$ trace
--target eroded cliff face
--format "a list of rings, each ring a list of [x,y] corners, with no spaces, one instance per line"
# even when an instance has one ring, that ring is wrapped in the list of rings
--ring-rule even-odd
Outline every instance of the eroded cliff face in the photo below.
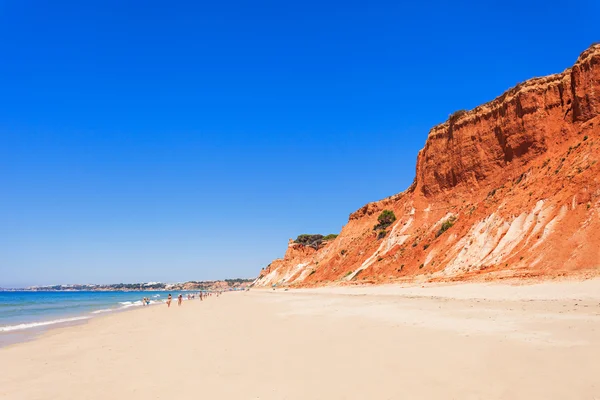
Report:
[[[451,280],[475,278],[498,279],[513,277],[549,277],[571,274],[596,275],[600,270],[600,105],[600,45],[595,45],[581,54],[574,66],[561,73],[524,82],[492,101],[469,111],[456,112],[444,123],[433,128],[417,158],[415,182],[405,192],[365,206],[353,213],[337,239],[318,250],[290,243],[286,255],[263,270],[255,282],[257,286],[281,285],[304,286],[337,283],[381,283],[400,280]],[[380,240],[373,229],[379,214],[385,209],[392,210],[398,218]]]

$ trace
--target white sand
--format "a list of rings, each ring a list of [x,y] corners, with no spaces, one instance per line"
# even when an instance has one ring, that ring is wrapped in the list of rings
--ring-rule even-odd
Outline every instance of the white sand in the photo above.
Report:
[[[326,288],[288,292],[267,290],[228,294],[202,302],[195,300],[168,309],[163,305],[95,318],[86,324],[53,330],[33,341],[0,348],[0,399],[190,399],[194,398],[255,399],[600,399],[600,280],[521,286],[471,284],[424,287]]]

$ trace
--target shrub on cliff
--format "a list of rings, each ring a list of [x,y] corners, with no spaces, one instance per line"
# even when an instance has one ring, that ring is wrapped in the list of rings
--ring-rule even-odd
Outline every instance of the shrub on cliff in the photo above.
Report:
[[[440,228],[436,234],[436,238],[443,234],[446,231],[451,228],[456,220],[456,217],[452,216],[443,222]]]
[[[449,118],[450,122],[453,123],[459,118],[465,114],[467,113],[467,111],[463,109],[462,110],[458,110],[450,115]]]
[[[373,230],[383,230],[390,226],[396,219],[396,217],[393,211],[387,210],[383,210],[379,216],[378,217],[378,224],[374,226]]]
[[[325,236],[318,234],[300,234],[294,241],[294,243],[301,244],[305,246],[313,247],[318,250],[321,246],[324,241],[329,241],[334,239],[339,235],[335,234],[329,234]]]
[[[319,234],[302,234],[298,236],[294,242],[302,245],[311,247],[318,250],[322,243],[324,236]]]

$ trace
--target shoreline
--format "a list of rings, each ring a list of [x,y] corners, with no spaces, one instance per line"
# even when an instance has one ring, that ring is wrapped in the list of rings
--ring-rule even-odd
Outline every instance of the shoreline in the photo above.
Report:
[[[17,344],[36,340],[46,333],[56,329],[61,329],[79,325],[85,324],[92,320],[108,316],[126,312],[134,311],[145,306],[130,307],[100,310],[78,314],[68,317],[49,320],[41,320],[29,323],[21,323],[16,325],[2,326],[9,329],[0,331],[0,349],[4,347]],[[165,303],[156,302],[145,307],[157,306]]]
[[[0,348],[10,345],[34,340],[46,332],[57,329],[84,324],[94,319],[104,316],[112,315],[128,311],[165,304],[166,299],[150,298],[150,304],[145,306],[141,304],[141,300],[133,300],[117,299],[113,302],[103,304],[99,304],[83,310],[73,311],[69,308],[65,308],[60,312],[44,315],[40,315],[38,319],[22,319],[14,321],[3,321],[6,323],[0,326]],[[16,291],[12,293],[30,293],[27,291]],[[55,291],[49,291],[41,293],[62,293]],[[132,291],[125,291],[121,293],[131,293]],[[88,291],[81,291],[85,293],[93,293]],[[186,293],[184,292],[172,292],[175,293]]]

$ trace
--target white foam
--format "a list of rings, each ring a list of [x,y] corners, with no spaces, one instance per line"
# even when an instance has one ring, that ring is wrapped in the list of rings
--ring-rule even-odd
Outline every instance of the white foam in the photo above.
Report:
[[[89,316],[80,316],[82,317],[77,317],[60,319],[48,321],[41,322],[27,323],[9,326],[0,326],[0,332],[7,332],[11,331],[29,329],[37,327],[45,326],[63,323],[76,321],[89,319]]]
[[[112,309],[102,309],[100,310],[92,311],[91,314],[96,314],[110,312],[115,311]]]
[[[122,304],[122,308],[121,306],[120,309],[124,309],[132,307],[142,306],[143,305],[142,301],[137,301],[133,302],[121,302],[118,304]]]

